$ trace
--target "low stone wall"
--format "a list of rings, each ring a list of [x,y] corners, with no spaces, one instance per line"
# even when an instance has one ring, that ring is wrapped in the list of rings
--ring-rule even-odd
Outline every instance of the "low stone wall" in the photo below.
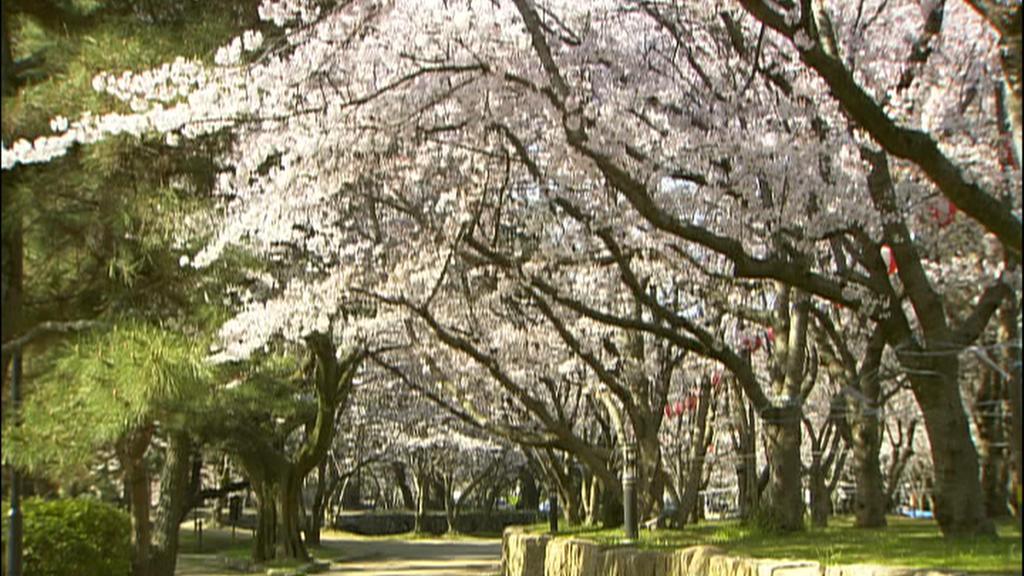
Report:
[[[358,512],[354,511],[337,514],[332,523],[333,528],[364,535],[383,535],[403,533],[413,531],[415,524],[414,513],[405,511],[383,512]],[[457,531],[468,534],[480,533],[495,534],[502,532],[508,526],[534,523],[539,521],[539,514],[532,512],[504,511],[489,513],[468,512],[461,514],[456,522]],[[433,534],[444,534],[447,530],[447,522],[444,513],[430,512],[424,518],[424,531]]]
[[[593,542],[580,539],[525,533],[522,528],[512,527],[504,531],[502,551],[502,576],[953,576],[961,573],[870,565],[821,566],[818,562],[797,560],[759,559],[731,556],[721,549],[713,546],[698,546],[668,551],[651,551],[625,547],[605,548]]]

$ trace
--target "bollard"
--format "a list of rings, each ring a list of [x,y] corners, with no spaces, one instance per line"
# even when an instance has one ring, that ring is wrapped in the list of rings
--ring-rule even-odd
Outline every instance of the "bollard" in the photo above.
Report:
[[[636,469],[634,457],[634,446],[628,442],[624,447],[624,459],[623,482],[624,528],[626,540],[636,541],[638,537],[638,524],[636,482]]]
[[[556,495],[553,494],[549,496],[549,529],[551,534],[556,534],[558,531],[558,516],[559,512],[558,507],[558,500]]]

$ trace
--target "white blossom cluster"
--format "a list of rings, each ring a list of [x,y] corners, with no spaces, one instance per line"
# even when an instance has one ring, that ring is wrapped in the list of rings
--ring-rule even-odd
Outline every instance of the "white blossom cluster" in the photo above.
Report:
[[[512,2],[356,1],[323,11],[319,2],[264,0],[259,16],[286,30],[287,50],[265,50],[262,33],[249,30],[216,52],[214,68],[184,58],[154,70],[97,76],[93,87],[129,104],[134,113],[52,121],[53,134],[3,149],[3,169],[48,160],[112,134],[180,134],[185,138],[229,127],[234,137],[216,185],[220,211],[195,219],[196,234],[210,238],[200,251],[183,257],[183,264],[203,269],[237,246],[269,262],[277,276],[267,297],[245,298],[237,315],[222,327],[217,361],[244,359],[277,336],[296,341],[312,331],[333,331],[338,339],[382,349],[424,388],[495,426],[536,433],[551,427],[524,399],[586,414],[566,427],[583,437],[597,429],[593,414],[621,410],[621,401],[599,402],[610,390],[594,368],[634,384],[661,366],[656,353],[632,359],[623,351],[637,343],[631,331],[578,314],[544,296],[579,349],[573,349],[537,303],[541,283],[582,306],[638,322],[665,323],[637,307],[613,253],[598,234],[608,229],[647,291],[683,320],[701,325],[718,348],[740,348],[753,337],[729,307],[769,311],[775,292],[767,283],[730,284],[734,262],[705,245],[679,239],[674,226],[734,242],[751,259],[800,255],[812,273],[838,282],[843,268],[865,275],[853,249],[838,255],[828,238],[856,228],[878,243],[884,223],[868,192],[861,147],[875,145],[843,114],[822,80],[799,61],[817,42],[802,32],[791,42],[769,31],[753,56],[760,26],[725,0],[664,7],[674,31],[630,2],[545,2],[540,12],[566,94],[559,92]],[[944,151],[987,189],[1006,191],[1020,171],[1001,167],[993,101],[995,41],[967,7],[950,5],[931,60],[908,88],[896,89],[922,21],[916,2],[893,2],[869,25],[857,20],[854,3],[833,3],[838,40],[854,75],[899,123],[939,134]],[[912,165],[893,160],[896,194],[926,258],[926,273],[946,290],[965,290],[1001,272],[995,259],[976,246],[977,227],[963,218],[940,227],[926,208],[937,192]],[[845,282],[840,295],[870,308],[880,304],[863,282]],[[672,379],[667,401],[685,402],[697,377]],[[721,14],[731,14],[748,44],[744,52],[730,44]],[[498,265],[470,247],[470,241],[484,242],[509,262]],[[642,187],[649,205],[626,198],[626,185]],[[629,183],[612,182],[602,160],[611,161]],[[762,349],[753,361],[762,375],[770,359]],[[459,450],[485,450],[452,433]],[[716,363],[704,358],[692,370],[710,374]],[[649,349],[660,342],[648,334],[640,342]],[[408,447],[425,447],[426,439],[408,439]],[[1019,191],[1008,195],[1019,208]]]

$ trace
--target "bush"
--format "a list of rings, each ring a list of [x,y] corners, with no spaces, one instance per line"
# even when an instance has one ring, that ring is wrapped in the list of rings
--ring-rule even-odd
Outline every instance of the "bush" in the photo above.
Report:
[[[127,514],[110,505],[87,499],[69,499],[47,500],[31,498],[23,502],[24,532],[23,573],[39,576],[130,576],[132,548],[130,519]],[[5,552],[9,519],[7,502],[5,500],[3,512],[3,544]]]

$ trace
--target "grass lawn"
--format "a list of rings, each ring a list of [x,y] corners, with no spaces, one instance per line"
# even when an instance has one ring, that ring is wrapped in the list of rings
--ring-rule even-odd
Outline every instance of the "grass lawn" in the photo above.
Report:
[[[922,568],[945,568],[977,573],[1020,574],[1022,558],[1021,535],[1014,521],[998,523],[998,539],[944,539],[934,521],[890,516],[887,529],[855,529],[851,517],[832,518],[827,529],[809,529],[801,533],[782,535],[768,534],[740,525],[738,521],[712,521],[680,530],[641,531],[639,547],[657,549],[677,548],[703,544],[714,544],[736,555],[762,558],[783,558],[813,560],[827,565],[864,563]],[[622,530],[599,530],[581,527],[569,527],[563,531],[560,525],[560,534],[575,535],[609,545],[624,545]],[[539,533],[547,531],[547,523],[531,525],[530,530]]]

